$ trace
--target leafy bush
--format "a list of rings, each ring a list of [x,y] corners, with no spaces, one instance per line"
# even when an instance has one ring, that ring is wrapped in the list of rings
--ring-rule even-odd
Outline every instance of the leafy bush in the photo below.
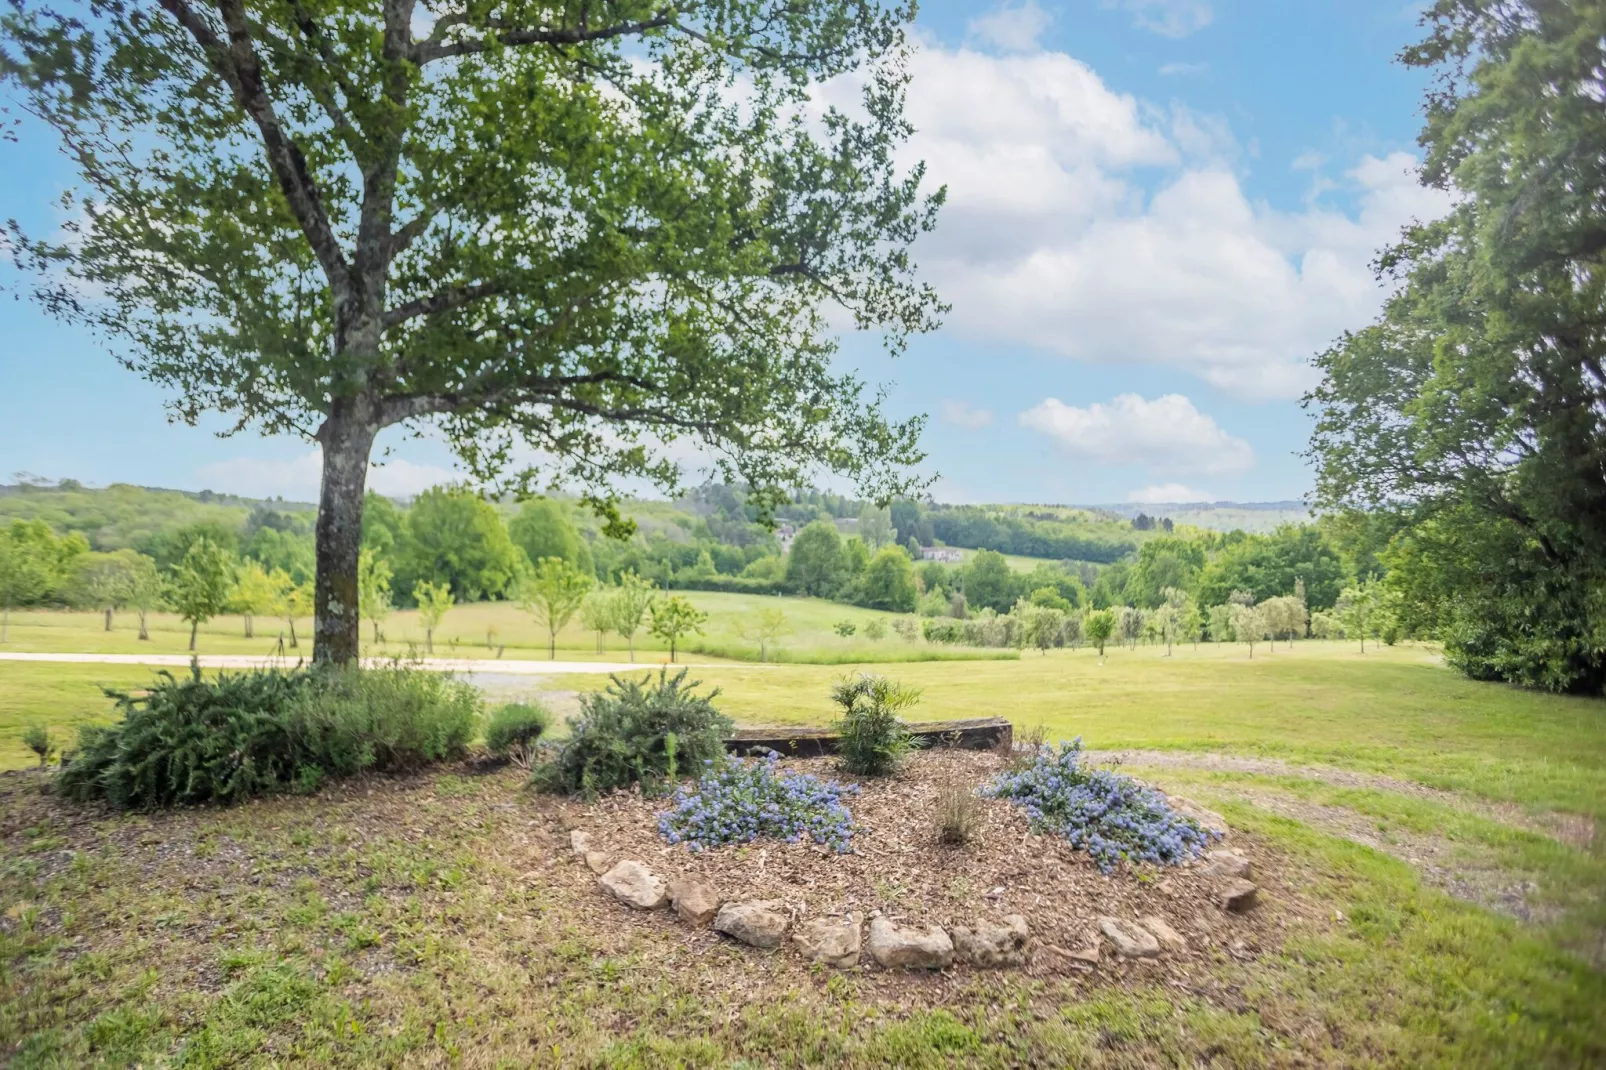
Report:
[[[706,770],[694,789],[678,788],[671,808],[659,815],[659,831],[670,844],[686,843],[694,851],[723,844],[746,843],[762,837],[796,843],[807,835],[812,843],[828,846],[839,853],[850,852],[853,827],[852,814],[842,801],[844,795],[859,793],[856,786],[821,780],[812,775],[779,771],[779,756],[772,752],[766,758],[747,762],[725,755],[706,762]]]
[[[706,695],[693,694],[698,681],[686,682],[687,669],[670,678],[664,669],[654,685],[650,674],[629,682],[613,675],[606,690],[581,697],[582,714],[570,720],[571,734],[552,763],[536,772],[537,782],[548,788],[589,796],[638,784],[653,788],[676,777],[680,768],[697,768],[724,755],[723,740],[733,723],[713,706],[718,688]]]
[[[411,771],[435,761],[460,756],[475,734],[480,714],[480,693],[470,685],[446,675],[396,664],[386,668],[331,670],[320,673],[315,686],[302,693],[286,708],[286,720],[307,763],[337,776],[366,771],[386,773]]]
[[[860,775],[878,776],[892,773],[918,745],[898,714],[918,701],[920,693],[881,676],[861,674],[833,686],[832,700],[843,708],[843,716],[832,726],[840,738],[839,746],[840,764],[848,772]]]
[[[316,684],[314,674],[307,670],[222,673],[213,681],[203,680],[198,666],[182,681],[165,671],[144,696],[107,689],[123,716],[120,724],[82,727],[74,756],[61,773],[59,786],[64,795],[79,801],[102,799],[119,809],[143,809],[204,802],[230,803],[291,784],[304,758],[281,713]]]
[[[81,802],[100,798],[121,809],[141,809],[211,802],[228,804],[255,795],[290,789],[314,789],[326,775],[405,770],[460,753],[472,735],[478,712],[478,693],[467,685],[436,674],[397,666],[389,669],[257,671],[203,679],[198,666],[182,681],[165,671],[144,696],[107,690],[123,714],[120,724],[81,728],[77,750],[62,771],[62,793]]]
[[[494,755],[506,755],[516,748],[527,751],[550,725],[550,713],[538,704],[510,703],[499,708],[493,712],[485,733],[486,748]]]
[[[33,725],[24,730],[21,737],[23,743],[37,755],[39,762],[40,768],[44,768],[55,753],[55,746],[47,729],[39,725]]]
[[[986,796],[1008,799],[1025,810],[1034,829],[1063,834],[1075,848],[1087,850],[1103,873],[1110,873],[1121,860],[1175,865],[1202,852],[1214,834],[1173,811],[1159,792],[1123,775],[1106,770],[1081,769],[1082,743],[1080,737],[1068,744],[1042,748],[1031,763],[1018,770],[1003,773],[982,790]]]
[[[855,623],[849,620],[843,620],[836,623],[833,627],[834,632],[839,636],[845,638],[853,636],[857,629]]]

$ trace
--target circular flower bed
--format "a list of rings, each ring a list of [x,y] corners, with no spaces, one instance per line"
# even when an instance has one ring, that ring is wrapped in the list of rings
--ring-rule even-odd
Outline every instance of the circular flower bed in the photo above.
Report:
[[[854,825],[852,815],[842,800],[845,795],[858,795],[859,788],[801,773],[780,771],[778,754],[772,752],[765,758],[748,762],[728,756],[706,762],[706,770],[693,789],[677,789],[672,807],[658,816],[659,831],[670,844],[686,843],[694,852],[717,845],[747,843],[762,837],[797,843],[807,834],[811,841],[842,853],[850,852]]]

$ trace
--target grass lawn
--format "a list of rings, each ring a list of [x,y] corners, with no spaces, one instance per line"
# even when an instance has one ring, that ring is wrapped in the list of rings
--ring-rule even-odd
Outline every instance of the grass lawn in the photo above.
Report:
[[[743,633],[761,609],[781,608],[788,628],[770,652],[771,660],[838,662],[992,658],[1010,660],[1017,656],[1011,650],[976,650],[901,640],[889,627],[896,615],[818,599],[703,592],[678,592],[709,616],[703,634],[681,643],[681,650],[694,656],[757,659],[760,647]],[[149,640],[138,641],[136,614],[117,614],[112,632],[106,631],[99,613],[59,611],[13,611],[8,640],[0,652],[187,653],[190,626],[171,613],[152,613],[148,620]],[[499,647],[506,658],[547,658],[548,636],[529,614],[507,601],[454,605],[434,634],[434,651],[439,656],[496,658]],[[215,618],[199,628],[197,652],[216,654],[275,654],[281,635],[289,647],[289,631],[283,620],[256,618],[254,638],[245,638],[243,617],[234,615]],[[422,649],[426,638],[415,610],[397,610],[383,622],[384,643],[374,644],[371,626],[363,625],[365,653],[403,654]],[[558,659],[619,659],[628,647],[617,635],[607,635],[599,648],[597,634],[583,630],[577,617],[557,638]],[[648,634],[645,626],[635,638],[636,653],[653,662],[669,651],[666,644]],[[300,650],[310,654],[311,619],[296,621]],[[885,637],[876,641],[862,634],[866,625],[878,620],[887,625]],[[843,638],[833,630],[841,621],[855,625],[855,635]]]
[[[1421,647],[1359,652],[1343,644],[1306,643],[1249,660],[1243,647],[1110,652],[1102,665],[1088,650],[994,662],[883,665],[882,670],[924,689],[915,717],[998,715],[1103,749],[1133,749],[1133,770],[1222,811],[1244,842],[1271,860],[1281,892],[1262,907],[1276,936],[1239,954],[1198,953],[1178,984],[1111,964],[1071,977],[965,972],[937,977],[809,970],[794,957],[718,945],[711,954],[598,898],[585,871],[562,859],[562,824],[582,811],[523,793],[516,770],[479,777],[463,766],[415,778],[337,784],[316,797],[263,800],[233,809],[119,817],[80,812],[40,794],[37,773],[0,777],[0,1058],[20,1067],[109,1065],[832,1066],[1300,1066],[1589,1067],[1606,1065],[1606,835],[1546,835],[1554,819],[1589,832],[1606,817],[1606,703],[1521,692],[1458,678]],[[0,664],[0,762],[21,764],[15,730],[34,719],[61,726],[103,710],[96,683],[135,684],[149,674],[120,666]],[[732,715],[749,722],[819,721],[831,716],[825,691],[845,666],[718,664],[694,669]],[[605,681],[576,675],[541,685],[594,688]],[[1470,901],[1469,884],[1495,889],[1492,906]]]

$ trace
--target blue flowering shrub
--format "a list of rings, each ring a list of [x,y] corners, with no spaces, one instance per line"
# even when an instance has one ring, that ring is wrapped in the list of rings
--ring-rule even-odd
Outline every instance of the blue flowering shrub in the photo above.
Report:
[[[659,815],[659,831],[670,844],[685,843],[694,851],[719,845],[746,843],[762,837],[798,843],[805,836],[840,853],[850,852],[854,824],[842,797],[859,793],[858,787],[779,769],[779,756],[772,751],[767,757],[747,762],[727,755],[705,762],[705,772],[693,788],[679,788],[674,795],[672,807]]]
[[[1068,744],[1041,747],[1033,760],[1021,768],[1002,774],[981,790],[984,796],[1006,799],[1024,809],[1034,829],[1062,834],[1077,848],[1087,850],[1102,873],[1110,873],[1121,860],[1173,865],[1200,854],[1215,835],[1172,809],[1161,793],[1129,777],[1107,770],[1081,768],[1082,742],[1080,737]]]

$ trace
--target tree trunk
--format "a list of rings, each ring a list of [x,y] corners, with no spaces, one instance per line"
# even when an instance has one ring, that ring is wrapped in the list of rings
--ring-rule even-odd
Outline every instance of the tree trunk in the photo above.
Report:
[[[628,636],[629,656],[630,663],[634,663],[635,658],[634,653],[634,633],[633,632]]]
[[[426,655],[433,655],[432,638],[432,628],[426,628]]]
[[[323,473],[316,527],[316,563],[313,661],[318,664],[347,665],[359,657],[358,569],[366,475],[377,422],[350,399],[337,399],[317,436],[322,448]]]
[[[147,614],[145,609],[139,609],[139,629],[138,640],[147,641],[149,640],[147,625]]]
[[[671,662],[676,663],[676,643],[674,638],[672,637],[670,641],[671,655]]]
[[[289,629],[290,640],[288,645],[293,649],[297,649],[299,645],[297,635],[295,629],[295,621],[293,617],[286,618]]]
[[[196,652],[198,624],[198,620],[192,620],[192,626],[189,641],[189,652]]]
[[[244,623],[244,634],[247,639],[254,638],[254,621],[251,613],[243,613]]]
[[[113,609],[107,606],[104,610],[104,631],[109,632],[113,631]]]

